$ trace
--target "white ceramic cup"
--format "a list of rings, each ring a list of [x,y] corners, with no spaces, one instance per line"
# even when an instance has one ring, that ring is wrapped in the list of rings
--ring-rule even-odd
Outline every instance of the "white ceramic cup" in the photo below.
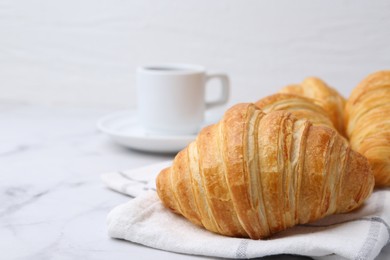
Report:
[[[204,120],[205,110],[209,108],[225,104],[228,101],[230,85],[228,75],[221,73],[207,73],[204,67],[196,65],[182,64],[162,64],[139,67],[137,71],[137,92],[138,118],[141,125],[147,133],[174,135],[186,135],[198,133],[201,124]],[[210,101],[206,101],[205,92],[206,83],[211,79],[219,79],[221,83],[221,88],[220,95],[216,100]]]

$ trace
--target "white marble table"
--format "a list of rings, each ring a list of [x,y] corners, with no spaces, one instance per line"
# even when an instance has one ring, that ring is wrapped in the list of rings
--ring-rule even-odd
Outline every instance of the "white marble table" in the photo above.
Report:
[[[130,198],[106,189],[98,175],[108,171],[138,167],[172,158],[168,155],[151,154],[138,152],[115,145],[104,135],[98,132],[95,127],[96,120],[102,116],[114,111],[99,109],[46,107],[0,102],[0,259],[171,259],[191,259],[200,257],[182,255],[149,248],[131,243],[108,238],[106,228],[106,215],[116,205],[126,202]],[[386,247],[378,259],[390,259],[390,246]],[[283,256],[282,258],[294,259],[299,257]],[[268,259],[280,259],[279,255]]]

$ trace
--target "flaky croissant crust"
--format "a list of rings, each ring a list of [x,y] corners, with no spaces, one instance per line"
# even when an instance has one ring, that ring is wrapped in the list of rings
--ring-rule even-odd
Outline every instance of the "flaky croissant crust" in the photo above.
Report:
[[[272,111],[278,111],[282,110],[287,111],[291,113],[299,119],[306,119],[315,125],[320,125],[329,127],[336,129],[327,112],[321,107],[315,104],[314,100],[301,96],[293,94],[276,93],[272,95],[265,97],[255,102],[255,105],[263,110],[263,112],[268,113]]]
[[[330,214],[350,211],[358,207],[371,194],[374,181],[366,158],[351,150],[344,139],[333,130],[326,127],[314,126],[307,120],[297,119],[289,113],[278,111],[267,114],[252,104],[240,104],[228,109],[220,123],[203,128],[196,140],[176,156],[172,166],[163,170],[157,177],[157,192],[164,205],[192,222],[213,232],[229,236],[248,237],[255,239],[264,238],[292,226],[316,220]]]
[[[345,119],[347,123],[347,134],[350,141],[351,147],[362,154],[367,157],[373,169],[377,186],[390,186],[390,70],[386,71],[380,71],[372,74],[365,78],[353,91],[346,105],[345,115]]]
[[[320,106],[325,110],[332,122],[334,126],[339,132],[340,134],[345,135],[344,109],[346,101],[344,97],[335,89],[326,84],[324,81],[319,78],[315,77],[307,77],[301,84],[290,85],[283,88],[278,92],[282,93],[286,93],[298,95],[306,97],[312,99],[316,104]]]

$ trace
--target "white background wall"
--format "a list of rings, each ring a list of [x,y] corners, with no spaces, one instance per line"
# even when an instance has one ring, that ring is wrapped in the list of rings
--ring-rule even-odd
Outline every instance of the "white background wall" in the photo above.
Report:
[[[232,84],[232,95],[231,104],[243,101],[254,101],[273,92],[284,85],[301,81],[305,76],[318,75],[345,95],[368,73],[390,67],[390,1],[342,1],[284,0],[270,1],[248,0],[244,1],[176,0],[161,1],[139,0],[128,1],[122,0],[0,0],[0,100],[13,100],[33,103],[90,106],[130,107],[135,106],[135,69],[138,65],[157,62],[183,62],[201,64],[209,68],[229,73]]]

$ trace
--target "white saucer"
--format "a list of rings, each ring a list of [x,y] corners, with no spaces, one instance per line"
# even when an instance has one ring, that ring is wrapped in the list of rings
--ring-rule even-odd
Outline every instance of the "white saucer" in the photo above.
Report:
[[[184,148],[192,141],[196,139],[196,134],[192,135],[163,135],[147,133],[139,126],[136,114],[136,111],[126,110],[128,111],[119,111],[108,115],[100,119],[97,123],[97,128],[111,137],[113,141],[123,146],[138,150],[152,152],[176,153]],[[219,116],[206,113],[206,119],[201,127],[217,122],[220,118]]]

